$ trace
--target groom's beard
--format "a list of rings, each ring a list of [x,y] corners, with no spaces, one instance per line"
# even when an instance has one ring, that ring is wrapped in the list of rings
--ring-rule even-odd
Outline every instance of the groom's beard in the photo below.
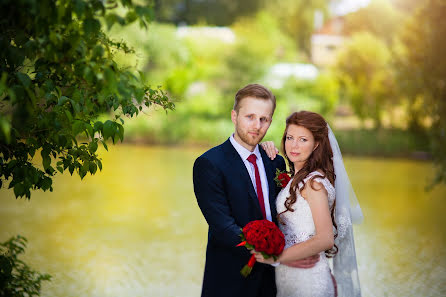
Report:
[[[262,132],[258,130],[256,131],[243,131],[237,127],[236,128],[236,132],[240,139],[245,143],[251,146],[255,146],[262,140],[266,133],[266,131],[262,135]],[[248,133],[254,133],[258,134],[256,136]]]

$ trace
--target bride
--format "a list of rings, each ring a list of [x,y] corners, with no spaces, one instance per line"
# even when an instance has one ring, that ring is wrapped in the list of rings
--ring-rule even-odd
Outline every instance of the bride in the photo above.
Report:
[[[313,268],[308,269],[296,268],[285,265],[277,265],[275,271],[278,297],[317,296],[325,297],[334,296],[361,296],[357,268],[351,222],[362,220],[362,214],[353,191],[344,167],[341,154],[336,140],[331,130],[323,117],[316,113],[305,111],[292,113],[286,120],[286,127],[282,140],[282,147],[291,172],[292,178],[285,188],[283,188],[276,199],[279,227],[285,235],[286,246],[277,261],[285,264],[317,254],[321,255],[320,260]],[[274,264],[272,258],[266,259],[261,254],[254,251],[257,262]],[[333,281],[328,258],[333,258],[333,272],[336,282]],[[273,155],[271,142],[262,145]]]

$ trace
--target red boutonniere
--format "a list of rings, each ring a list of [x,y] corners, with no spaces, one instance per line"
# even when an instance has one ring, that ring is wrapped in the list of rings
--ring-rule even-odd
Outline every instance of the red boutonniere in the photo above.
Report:
[[[276,169],[276,175],[274,179],[275,180],[277,185],[283,188],[287,186],[288,182],[292,179],[286,171],[281,171],[278,169]]]

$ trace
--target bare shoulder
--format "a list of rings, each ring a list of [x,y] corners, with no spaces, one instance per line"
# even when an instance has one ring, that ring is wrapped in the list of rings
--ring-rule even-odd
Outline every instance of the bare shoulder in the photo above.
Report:
[[[305,199],[313,197],[327,197],[328,193],[324,185],[320,182],[319,182],[315,179],[310,178],[305,184],[303,190],[302,188],[301,194]],[[325,175],[323,171],[321,170],[317,170],[317,171],[321,176]],[[318,175],[317,173],[316,176]]]

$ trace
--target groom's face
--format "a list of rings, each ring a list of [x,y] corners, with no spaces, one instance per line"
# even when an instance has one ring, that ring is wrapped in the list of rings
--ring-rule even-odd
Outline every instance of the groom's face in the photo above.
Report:
[[[268,129],[272,121],[273,107],[272,101],[250,97],[245,97],[240,102],[238,111],[232,110],[231,114],[231,118],[235,126],[234,138],[243,146],[249,150],[252,151],[258,143],[262,140]]]

